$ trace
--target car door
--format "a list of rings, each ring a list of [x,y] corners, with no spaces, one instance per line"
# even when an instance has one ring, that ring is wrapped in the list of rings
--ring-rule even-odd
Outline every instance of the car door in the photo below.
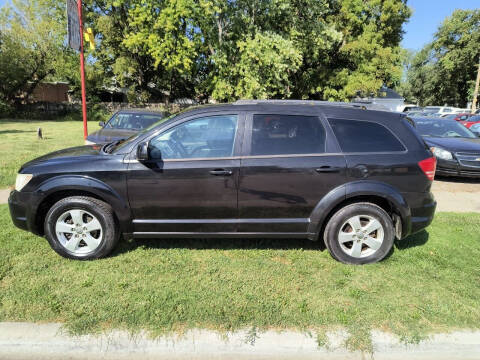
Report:
[[[203,114],[185,119],[171,126],[149,140],[149,161],[134,161],[129,165],[128,178],[128,193],[133,216],[135,236],[186,236],[201,233],[236,232],[236,225],[234,220],[238,215],[237,198],[238,180],[240,161],[238,155],[243,134],[244,116],[241,112]]]
[[[344,183],[346,178],[346,163],[343,155],[339,153],[337,143],[331,140],[330,131],[316,111],[311,110],[284,113],[276,112],[254,112],[248,115],[239,182],[239,232],[250,232],[271,233],[302,237],[306,235],[310,215],[317,204],[328,192]]]

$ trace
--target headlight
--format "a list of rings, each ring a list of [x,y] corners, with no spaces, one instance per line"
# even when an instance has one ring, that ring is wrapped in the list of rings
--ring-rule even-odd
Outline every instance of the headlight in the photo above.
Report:
[[[438,147],[432,147],[431,149],[435,157],[445,160],[452,160],[453,158],[453,157],[452,153],[442,148]]]
[[[20,191],[25,187],[32,178],[34,176],[31,174],[17,174],[15,188],[15,190]]]

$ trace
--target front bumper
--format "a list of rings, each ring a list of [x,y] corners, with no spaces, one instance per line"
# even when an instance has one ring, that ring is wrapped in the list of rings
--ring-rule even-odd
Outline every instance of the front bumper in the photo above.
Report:
[[[466,160],[462,157],[460,161],[458,157],[453,160],[448,160],[436,159],[438,160],[436,172],[436,175],[443,176],[455,176],[459,177],[480,178],[480,162],[478,162],[478,166],[473,165],[467,165],[473,162]],[[463,155],[454,154],[456,157]]]
[[[29,192],[21,192],[14,190],[10,194],[8,202],[11,218],[15,226],[21,229],[29,231],[38,235],[42,235],[43,230],[36,222],[36,210],[41,199],[37,194]]]

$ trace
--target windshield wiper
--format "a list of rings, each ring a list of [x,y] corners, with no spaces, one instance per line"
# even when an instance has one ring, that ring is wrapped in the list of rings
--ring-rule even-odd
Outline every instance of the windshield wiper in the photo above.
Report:
[[[111,153],[111,152],[115,146],[119,144],[122,140],[118,140],[116,141],[115,141],[108,143],[103,146],[102,151],[106,153]]]

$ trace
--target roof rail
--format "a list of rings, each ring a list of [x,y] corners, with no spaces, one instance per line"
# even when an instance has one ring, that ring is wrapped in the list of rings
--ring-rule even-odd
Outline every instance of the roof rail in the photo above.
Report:
[[[234,102],[233,105],[244,105],[265,104],[288,105],[313,105],[311,106],[319,105],[334,106],[355,108],[359,108],[365,110],[374,110],[389,111],[389,109],[381,105],[372,103],[372,102],[367,100],[363,101],[361,100],[353,102],[334,102],[314,100],[283,100],[279,99],[271,100],[266,100],[242,99]]]

